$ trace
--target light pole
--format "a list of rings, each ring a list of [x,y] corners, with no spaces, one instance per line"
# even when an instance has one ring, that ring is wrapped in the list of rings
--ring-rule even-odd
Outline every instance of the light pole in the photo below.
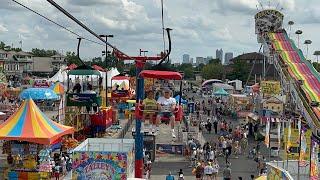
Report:
[[[105,72],[106,74],[105,79],[106,85],[105,89],[106,88],[105,96],[106,98],[105,97],[106,101],[106,107],[108,107],[108,75],[107,77],[108,69],[108,62],[107,64],[108,60],[108,46],[106,43],[105,56],[105,60],[106,72]],[[100,35],[100,37],[104,38],[104,37],[106,38],[106,42],[108,42],[108,38],[112,38],[115,36],[113,35]]]
[[[313,55],[315,55],[317,60],[317,65],[319,63],[318,60],[318,56],[320,55],[320,51],[315,51]]]
[[[292,27],[293,24],[294,26],[294,22],[293,21],[289,21],[288,23],[289,27],[289,39],[291,36],[292,31],[290,30],[292,30],[291,26]]]
[[[300,49],[300,36],[302,33],[302,31],[300,30],[298,30],[294,33],[297,35],[298,39],[298,49]]]
[[[308,61],[308,46],[313,43],[312,42],[311,40],[305,40],[304,44],[306,45],[306,58]]]
[[[145,57],[145,53],[146,53],[149,51],[140,49],[140,55],[141,57],[143,52]]]

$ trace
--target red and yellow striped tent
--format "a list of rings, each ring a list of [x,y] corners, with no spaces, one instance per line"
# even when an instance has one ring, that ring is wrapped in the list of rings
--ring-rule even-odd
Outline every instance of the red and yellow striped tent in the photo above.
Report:
[[[65,126],[55,122],[48,118],[37,106],[32,99],[26,99],[22,104],[16,112],[6,121],[0,125],[0,140],[14,140],[30,142],[48,145],[53,144],[56,140],[64,135],[71,134],[75,131],[73,127]]]

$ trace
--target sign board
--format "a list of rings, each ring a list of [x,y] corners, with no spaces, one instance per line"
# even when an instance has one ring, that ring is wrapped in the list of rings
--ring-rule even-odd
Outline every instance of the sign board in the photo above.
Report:
[[[183,153],[183,145],[169,144],[156,144],[156,149],[157,153],[155,154],[175,154],[182,155]]]
[[[38,88],[46,88],[50,87],[50,86],[49,82],[45,79],[36,79],[35,78],[33,87]]]
[[[84,94],[72,93],[67,95],[67,106],[100,106],[101,104],[101,97],[97,96],[97,94]]]
[[[132,164],[127,160],[133,161],[133,157],[127,153],[117,152],[75,152],[73,156],[73,169],[72,178],[77,180],[98,179],[115,179],[124,180],[128,178],[127,174],[128,170],[133,171],[128,169],[130,165],[130,169],[133,169]]]
[[[261,89],[264,94],[271,95],[276,95],[280,94],[281,90],[280,82],[278,81],[261,81]]]

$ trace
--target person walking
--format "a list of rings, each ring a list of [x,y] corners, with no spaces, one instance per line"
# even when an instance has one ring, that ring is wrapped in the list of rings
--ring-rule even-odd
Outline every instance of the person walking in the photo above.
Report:
[[[174,176],[171,174],[171,172],[169,172],[169,173],[166,177],[166,180],[175,180]]]
[[[213,125],[215,133],[216,135],[218,132],[218,122],[216,117],[214,117]]]
[[[218,180],[218,176],[217,178],[219,170],[220,167],[218,163],[217,159],[214,159],[213,163],[212,164],[213,171],[212,175],[212,179],[214,180]]]
[[[204,167],[204,173],[206,177],[206,180],[212,180],[213,170],[213,166],[212,168],[211,162],[207,162],[209,163]]]
[[[225,169],[223,171],[223,180],[231,180],[231,169],[229,165],[227,165]]]
[[[207,123],[207,129],[209,134],[211,134],[212,126],[211,120],[210,119]]]

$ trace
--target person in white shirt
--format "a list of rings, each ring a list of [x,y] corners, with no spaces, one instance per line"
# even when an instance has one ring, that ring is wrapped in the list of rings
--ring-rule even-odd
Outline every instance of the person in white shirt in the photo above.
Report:
[[[204,171],[205,176],[206,174],[206,178],[207,180],[211,180],[212,179],[213,171],[213,167],[211,166],[211,162],[210,162],[205,166]]]
[[[176,137],[175,134],[174,130],[175,118],[174,112],[176,108],[176,101],[175,99],[171,97],[171,90],[167,88],[165,88],[164,91],[164,96],[159,97],[159,98],[157,101],[158,108],[160,111],[156,119],[156,127],[158,132],[159,130],[159,125],[162,117],[167,117],[171,120],[170,121],[172,132],[172,137],[174,138]]]
[[[213,180],[217,180],[218,178],[217,177],[219,170],[220,167],[218,163],[217,159],[215,159],[212,164],[213,171],[212,176]]]

